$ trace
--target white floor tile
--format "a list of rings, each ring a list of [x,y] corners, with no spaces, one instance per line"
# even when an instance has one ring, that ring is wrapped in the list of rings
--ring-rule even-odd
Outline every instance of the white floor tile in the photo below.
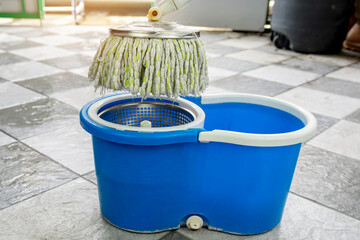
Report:
[[[269,65],[242,73],[244,75],[262,79],[281,83],[293,86],[297,86],[320,77],[320,74],[312,73],[296,69],[281,66],[273,65]]]
[[[48,27],[47,30],[49,32],[57,34],[66,35],[76,34],[88,32],[98,30],[96,31],[101,31],[99,30],[104,29],[104,27],[100,27],[82,26],[60,26],[56,27]],[[108,28],[106,26],[106,33],[108,32]]]
[[[341,154],[355,159],[360,160],[360,124],[344,120],[337,123],[311,140],[310,139],[309,144],[323,149]]]
[[[28,48],[9,51],[10,53],[24,57],[33,60],[37,60],[37,61],[50,59],[59,57],[63,57],[72,55],[76,54],[74,52],[59,48],[50,46],[40,46],[38,47]]]
[[[24,38],[19,37],[11,35],[4,33],[0,33],[0,43],[3,42],[9,42],[20,41],[24,41]]]
[[[49,157],[63,165],[80,174],[84,174],[91,171],[95,169],[94,166],[93,159],[91,135],[84,131],[80,125],[72,127],[59,129],[54,131],[42,134],[22,140],[26,144]]]
[[[291,57],[283,55],[278,54],[270,53],[262,51],[252,50],[247,50],[239,52],[230,54],[225,57],[230,57],[238,59],[243,60],[264,64],[269,64],[279,62],[287,59]]]
[[[16,141],[17,140],[1,132],[0,133],[0,146],[6,145]]]
[[[87,87],[83,88],[79,88],[53,94],[50,96],[52,97],[73,106],[79,110],[87,103],[92,100],[93,100],[102,96],[99,90],[98,89],[95,93],[94,87]],[[108,92],[104,95],[109,95],[114,94],[114,92]]]
[[[95,50],[89,51],[80,51],[77,53],[83,54],[81,55],[92,57],[92,59],[95,55],[97,51],[96,48]]]
[[[5,51],[0,49],[0,53],[4,53]]]
[[[235,39],[229,39],[217,42],[215,43],[218,44],[228,46],[236,47],[246,49],[248,49],[260,47],[266,45],[270,43],[270,41],[269,39],[264,37],[250,36],[246,36],[241,38]]]
[[[318,55],[312,54],[308,54],[310,55],[302,55],[297,58],[299,58],[304,60],[308,60],[321,62],[332,65],[345,66],[346,66],[353,63],[357,61],[356,58],[352,57],[345,56],[341,55],[322,55],[316,54]]]
[[[296,88],[276,96],[276,97],[296,104],[312,112],[331,117],[340,119],[348,115],[357,110],[360,106],[360,99],[357,99],[349,97],[321,91],[303,87]]]
[[[18,81],[25,80],[38,77],[45,76],[61,72],[64,71],[57,68],[42,63],[30,61],[28,62],[23,62],[12,64],[0,66],[0,77],[12,81]]]
[[[214,58],[220,56],[220,55],[208,52],[206,52],[206,55],[207,59],[212,58]]]
[[[43,36],[43,37],[30,38],[31,41],[43,44],[52,46],[56,46],[66,44],[76,44],[84,41],[84,39],[76,37],[64,35],[60,35],[56,34],[58,35]]]
[[[236,72],[223,69],[214,67],[208,67],[208,70],[210,82],[216,81],[222,79],[239,74]]]
[[[0,32],[6,33],[10,33],[25,32],[32,31],[35,29],[32,27],[26,27],[16,26],[8,27],[4,26],[6,27],[0,27]]]
[[[71,68],[70,72],[86,77],[88,77],[88,74],[89,66],[80,68],[72,69]]]
[[[0,24],[4,25],[6,24],[10,24],[15,20],[13,18],[0,18]]]
[[[35,101],[41,99],[45,98],[46,97],[37,93],[22,87],[16,84],[10,82],[0,83],[0,109],[15,106],[17,105]]]
[[[342,79],[355,82],[360,83],[360,69],[356,68],[349,67],[345,67],[338,70],[327,75],[327,77]]]

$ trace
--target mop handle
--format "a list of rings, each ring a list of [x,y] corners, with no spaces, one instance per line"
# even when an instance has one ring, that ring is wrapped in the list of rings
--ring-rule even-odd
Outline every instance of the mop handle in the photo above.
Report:
[[[178,11],[183,8],[191,2],[191,0],[162,0],[158,5],[150,8],[148,12],[148,17],[149,21],[160,21],[162,17],[163,16],[164,16],[175,11]]]

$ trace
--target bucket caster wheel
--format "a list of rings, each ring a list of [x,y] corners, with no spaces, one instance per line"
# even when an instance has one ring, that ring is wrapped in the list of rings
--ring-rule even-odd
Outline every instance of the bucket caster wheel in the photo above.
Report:
[[[203,225],[203,221],[201,217],[197,216],[192,216],[187,219],[186,224],[187,228],[191,229],[192,230],[196,230],[200,229]]]
[[[276,32],[272,32],[270,38],[270,39],[278,49],[290,49],[290,42],[288,38],[284,35],[280,34]]]

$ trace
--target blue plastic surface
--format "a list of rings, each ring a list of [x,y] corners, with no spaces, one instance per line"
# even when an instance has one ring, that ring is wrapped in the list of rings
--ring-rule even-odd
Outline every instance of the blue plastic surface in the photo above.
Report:
[[[82,110],[80,114],[82,126],[93,135],[93,146],[101,209],[103,216],[114,225],[127,230],[143,232],[155,232],[178,228],[191,215],[198,215],[203,218],[207,227],[211,229],[239,234],[258,234],[272,229],[280,222],[295,168],[301,144],[276,147],[255,147],[213,142],[209,143],[201,143],[197,141],[197,136],[201,129],[179,131],[174,133],[163,133],[159,134],[119,131],[95,124],[87,115],[87,108],[93,103],[89,103]],[[205,129],[210,130],[216,129],[238,131],[253,133],[277,133],[294,131],[303,127],[303,123],[294,116],[276,109],[252,104],[228,103],[202,105],[198,98],[191,98],[206,112]]]

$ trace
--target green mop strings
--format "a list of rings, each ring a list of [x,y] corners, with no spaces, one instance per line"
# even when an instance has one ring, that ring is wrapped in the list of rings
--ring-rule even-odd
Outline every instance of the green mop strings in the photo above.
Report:
[[[204,45],[194,32],[195,37],[191,39],[172,39],[120,37],[112,35],[101,41],[92,63],[89,69],[89,79],[93,81],[96,89],[100,87],[102,92],[108,89],[126,91],[130,92],[135,95],[139,95],[145,98],[151,95],[156,97],[163,96],[167,96],[171,98],[176,98],[180,95],[184,96],[191,95],[197,96],[207,87],[209,80],[208,75],[206,55]]]

